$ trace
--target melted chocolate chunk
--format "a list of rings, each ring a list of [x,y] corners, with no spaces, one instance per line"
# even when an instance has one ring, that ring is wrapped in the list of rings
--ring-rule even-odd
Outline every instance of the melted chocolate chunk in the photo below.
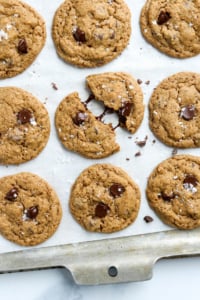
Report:
[[[180,116],[185,120],[188,121],[192,120],[194,118],[196,111],[196,109],[194,105],[190,105],[183,107],[181,110]]]
[[[119,110],[118,112],[119,118],[119,122],[123,124],[125,124],[127,116],[129,116],[131,112],[131,110],[133,106],[133,104],[129,102],[124,102],[122,106]]]
[[[157,22],[158,25],[162,25],[167,22],[168,22],[171,17],[170,13],[168,12],[161,11],[158,17]]]
[[[27,54],[28,52],[28,46],[26,40],[23,38],[19,40],[17,48],[19,54]]]
[[[87,118],[87,114],[83,112],[78,112],[73,120],[74,123],[78,126],[79,126],[84,123],[84,122]]]
[[[78,27],[77,28],[73,33],[73,36],[76,41],[81,43],[85,43],[86,41],[85,32],[83,31]]]
[[[196,177],[195,176],[191,174],[187,174],[183,182],[183,186],[185,187],[185,185],[192,185],[194,187],[198,185],[198,181]]]
[[[11,201],[15,201],[16,200],[18,196],[18,192],[19,192],[17,188],[13,188],[9,191],[8,192],[5,197],[5,199]]]
[[[23,109],[17,113],[17,119],[19,124],[31,123],[30,122],[31,120],[33,116],[32,117],[32,112],[27,109]]]
[[[110,209],[108,205],[104,203],[100,202],[101,203],[98,203],[95,209],[95,216],[100,218],[104,218],[108,213]]]
[[[26,212],[26,217],[30,219],[35,219],[38,214],[39,210],[38,212],[38,206],[33,206],[29,208],[28,208]]]
[[[103,117],[107,114],[110,114],[114,112],[115,111],[111,108],[107,107],[106,106],[103,112],[103,113],[96,117],[97,120],[102,121]]]
[[[113,198],[120,197],[125,191],[124,185],[123,187],[121,184],[115,183],[111,186],[110,186],[109,190],[110,194]]]
[[[145,216],[144,219],[145,222],[148,223],[152,222],[153,220],[154,219],[150,216]]]
[[[172,192],[169,194],[164,193],[166,192],[162,192],[161,194],[161,198],[162,197],[164,201],[169,202],[173,199],[175,198],[175,194]]]

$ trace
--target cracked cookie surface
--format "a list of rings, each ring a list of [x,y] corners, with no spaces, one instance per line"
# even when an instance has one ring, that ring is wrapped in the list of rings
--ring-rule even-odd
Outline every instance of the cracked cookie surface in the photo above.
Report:
[[[24,71],[35,59],[43,47],[46,39],[46,31],[45,24],[43,19],[32,7],[25,3],[18,0],[0,0],[0,69],[0,78],[6,78],[15,76],[20,73]]]
[[[44,105],[31,94],[26,91],[16,87],[1,87],[0,92],[0,164],[19,164],[30,160],[36,157],[43,149],[45,147],[49,137],[50,131],[50,122],[48,113]]]
[[[180,228],[181,229],[192,229],[200,226],[200,204],[199,200],[200,196],[200,158],[189,155],[177,155],[160,163],[149,176],[147,188],[147,197],[150,205],[165,223],[171,226]]]
[[[135,133],[138,128],[142,122],[144,113],[143,94],[141,89],[139,85],[135,79],[129,74],[121,72],[106,72],[108,73],[97,74],[91,75],[86,78],[87,85],[92,92],[96,100],[103,102],[105,106],[114,110],[118,115],[119,119],[119,123],[121,127],[125,127],[130,133]]]
[[[151,129],[158,138],[164,143],[170,146],[181,148],[194,148],[200,146],[200,120],[199,116],[200,110],[200,74],[189,72],[179,72],[165,79],[157,86],[152,95],[149,104],[149,124]]]
[[[34,174],[25,172],[0,178],[0,233],[7,239],[20,245],[27,246],[32,246],[43,242],[51,236],[56,230],[60,222],[62,215],[62,209],[58,198],[55,192],[45,180]]]
[[[147,0],[147,1],[142,10],[140,18],[140,24],[142,33],[145,39],[151,44],[162,52],[172,57],[181,58],[191,57],[200,53],[200,21],[199,23],[200,15],[200,0],[196,0],[192,1],[188,0]]]
[[[52,34],[56,49],[58,54],[63,60],[81,67],[94,67],[103,65],[109,62],[118,56],[126,47],[129,41],[131,33],[131,16],[130,11],[126,4],[123,0],[113,1],[115,0],[66,0],[58,9],[54,17],[52,30]]]
[[[80,100],[77,92],[71,94],[64,98],[57,108],[55,116],[55,123],[58,135],[63,145],[69,150],[77,152],[82,155],[89,158],[101,158],[106,157],[116,152],[120,149],[119,145],[115,141],[115,132],[110,124],[105,124],[100,121],[88,110],[84,104]]]
[[[70,198],[70,210],[76,221],[88,231],[109,233],[121,230],[125,228],[129,225],[134,222],[138,214],[140,203],[140,192],[139,188],[126,172],[120,168],[109,164],[96,164],[84,170],[79,176],[72,187]]]

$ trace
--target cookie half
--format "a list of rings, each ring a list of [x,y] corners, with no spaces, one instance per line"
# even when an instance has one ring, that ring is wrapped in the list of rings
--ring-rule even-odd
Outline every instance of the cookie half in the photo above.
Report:
[[[199,29],[200,7],[200,1],[198,0],[193,1],[187,0],[147,0],[147,1],[142,10],[140,18],[140,23],[141,31],[145,39],[153,46],[168,55],[173,57],[180,58],[192,57],[200,53],[200,33]]]
[[[52,35],[58,55],[65,61],[80,67],[95,67],[103,65],[109,62],[118,56],[126,47],[129,41],[131,33],[131,16],[129,8],[123,0],[119,0],[115,1],[111,0],[84,0],[66,0],[61,5],[56,12],[54,18],[52,30]]]
[[[70,198],[70,210],[76,221],[88,231],[109,233],[121,230],[125,228],[135,220],[138,214],[140,203],[140,192],[139,188],[134,181],[130,178],[128,174],[120,168],[109,164],[96,164],[86,169],[79,175],[72,188]]]
[[[25,3],[21,1],[17,0],[0,0],[0,70],[0,79],[5,78],[12,77],[24,71],[36,58],[42,49],[45,43],[46,37],[46,30],[45,23],[43,19],[32,7]]]
[[[141,123],[143,119],[144,113],[143,94],[141,89],[139,85],[135,79],[130,75],[126,73],[120,72],[108,72],[106,73],[98,74],[87,76],[86,81],[88,86],[94,96],[96,100],[103,102],[105,106],[114,110],[118,114],[119,118],[119,123],[121,127],[125,127],[130,133],[135,133]]]
[[[19,164],[30,160],[36,157],[43,149],[47,143],[50,132],[50,122],[48,113],[44,105],[31,94],[26,91],[16,87],[0,87],[0,92],[0,164]]]
[[[77,152],[82,155],[88,158],[101,158],[106,157],[116,152],[120,149],[119,145],[115,141],[115,132],[110,124],[105,124],[98,120],[86,107],[80,100],[78,93],[75,92],[71,94],[64,98],[57,108],[55,116],[55,123],[58,135],[63,145],[69,150]]]
[[[167,145],[182,148],[194,148],[200,146],[200,74],[189,72],[180,72],[165,79],[157,86],[152,95],[149,104],[149,124],[151,129],[160,140]]]
[[[20,245],[27,246],[32,246],[41,243],[54,234],[61,220],[62,214],[62,209],[58,198],[55,192],[45,180],[34,174],[25,172],[0,178],[0,233],[7,239]]]
[[[160,163],[154,170],[149,177],[146,191],[148,200],[150,205],[165,223],[171,226],[180,228],[181,229],[192,229],[200,226],[200,205],[199,201],[200,195],[200,158],[189,155],[177,155]]]

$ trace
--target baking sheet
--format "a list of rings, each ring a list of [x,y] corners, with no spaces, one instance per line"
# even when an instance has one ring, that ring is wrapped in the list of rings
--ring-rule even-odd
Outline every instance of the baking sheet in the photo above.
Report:
[[[32,172],[46,179],[58,194],[63,208],[63,218],[57,231],[50,239],[35,247],[43,247],[85,241],[133,235],[170,229],[170,227],[164,225],[149,207],[145,195],[145,190],[148,176],[156,165],[163,160],[171,156],[173,149],[166,146],[157,140],[148,128],[148,113],[147,104],[154,87],[164,78],[177,72],[184,71],[199,72],[199,56],[183,60],[173,59],[159,52],[147,43],[142,37],[139,27],[139,14],[146,0],[125,0],[132,13],[132,33],[130,43],[123,53],[117,59],[102,67],[90,69],[79,69],[64,62],[57,56],[51,36],[51,29],[53,16],[57,8],[64,1],[60,0],[49,1],[45,0],[41,1],[25,0],[31,5],[46,19],[47,33],[47,40],[44,48],[33,64],[23,73],[13,78],[0,81],[0,86],[17,86],[30,92],[44,103],[50,115],[51,123],[51,131],[50,138],[46,147],[40,155],[32,161],[16,166],[0,166],[0,176],[9,175],[24,171]],[[62,146],[57,137],[54,125],[54,113],[61,100],[70,93],[75,91],[79,92],[81,99],[86,101],[88,94],[85,85],[85,79],[87,75],[99,73],[107,72],[124,71],[129,73],[137,79],[141,79],[143,83],[141,85],[144,95],[144,102],[146,107],[143,121],[138,131],[133,135],[120,128],[116,129],[117,139],[121,147],[121,151],[107,158],[98,160],[87,159],[68,151]],[[71,185],[83,169],[95,163],[111,163],[124,169],[138,184],[142,194],[139,214],[135,222],[127,228],[119,232],[108,234],[86,232],[73,218],[69,213],[68,202]],[[0,253],[26,249],[28,247],[22,247],[8,241],[0,235]],[[192,149],[188,150],[178,150],[178,154],[187,153],[198,155],[199,149]],[[146,147],[140,148],[135,142],[139,140],[143,140],[148,136]],[[148,224],[142,219],[147,215],[153,216],[154,221]],[[58,90],[53,89],[52,83],[56,83]],[[141,151],[141,156],[135,157],[137,151]],[[94,111],[98,110],[97,106],[93,107]]]

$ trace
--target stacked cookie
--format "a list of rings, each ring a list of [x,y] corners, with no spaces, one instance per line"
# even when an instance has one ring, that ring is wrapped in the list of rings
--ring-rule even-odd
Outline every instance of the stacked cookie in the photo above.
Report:
[[[120,127],[134,135],[142,123],[144,114],[143,92],[137,80],[130,74],[122,70],[118,72],[103,72],[86,76],[86,87],[89,92],[89,98],[84,102],[77,91],[70,93],[58,105],[55,114],[55,125],[59,139],[67,151],[72,151],[86,159],[102,159],[120,151],[120,145],[116,141],[116,128]],[[65,62],[81,68],[91,68],[105,65],[119,56],[128,45],[131,34],[131,13],[124,0],[65,0],[55,12],[52,25],[52,37],[58,56]],[[72,186],[69,202],[70,211],[76,221],[88,231],[110,233],[124,229],[135,221],[139,211],[141,195],[139,187],[125,171],[118,167],[100,162],[82,171]],[[55,192],[49,184],[37,175],[25,172],[0,178],[0,233],[7,239],[20,245],[31,246],[43,242],[55,233],[62,218],[61,204]],[[165,79],[155,88],[149,102],[149,127],[159,140],[168,146],[178,148],[194,148],[200,145],[199,123],[200,99],[200,75],[192,72],[179,72]],[[12,87],[0,87],[0,165],[17,165],[37,158],[48,142],[50,131],[50,122],[48,112],[42,103],[26,90]],[[200,208],[198,204],[200,175],[199,170],[200,161],[198,157],[186,155],[178,155],[159,164],[149,177],[146,192],[150,205],[166,224],[180,228],[189,229],[200,226]],[[165,54],[178,58],[184,58],[194,56],[200,53],[199,20],[200,14],[200,1],[179,0],[175,1],[162,1],[148,0],[141,11],[140,24],[142,34],[148,42]],[[25,71],[34,61],[44,46],[46,38],[46,29],[44,20],[33,8],[19,0],[0,0],[0,79],[13,77]],[[96,116],[87,104],[91,101],[95,101],[104,107],[103,113]],[[105,114],[116,114],[118,122],[117,126],[104,122]]]

